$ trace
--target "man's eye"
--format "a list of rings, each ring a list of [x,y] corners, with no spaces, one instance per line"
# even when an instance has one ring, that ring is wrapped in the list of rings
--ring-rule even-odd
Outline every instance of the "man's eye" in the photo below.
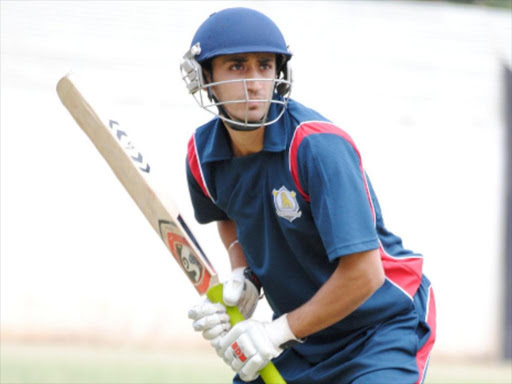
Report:
[[[230,69],[235,70],[241,70],[243,68],[242,64],[240,64],[236,63],[238,64],[233,64],[230,68]]]

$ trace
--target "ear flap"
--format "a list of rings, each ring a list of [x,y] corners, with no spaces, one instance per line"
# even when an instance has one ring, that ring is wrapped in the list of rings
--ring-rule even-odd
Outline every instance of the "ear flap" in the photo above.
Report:
[[[213,93],[212,88],[211,86],[206,86],[210,83],[213,82],[213,71],[210,65],[207,70],[206,68],[202,78],[206,79],[205,87],[207,92],[208,99],[212,102],[218,102],[215,97]],[[210,73],[205,72],[207,71]],[[209,74],[209,79],[208,77]]]
[[[291,90],[292,78],[292,71],[291,66],[289,61],[287,61],[285,65],[281,68],[278,80],[282,80],[277,84],[276,89],[278,95],[283,96],[287,95],[290,91]]]
[[[203,84],[203,90],[206,90],[208,98],[211,102],[213,101],[218,102],[218,100],[216,100],[214,94],[213,96],[212,88],[207,85],[210,83],[214,83],[213,78],[212,59],[208,59],[201,63],[201,66],[202,72],[201,72]]]

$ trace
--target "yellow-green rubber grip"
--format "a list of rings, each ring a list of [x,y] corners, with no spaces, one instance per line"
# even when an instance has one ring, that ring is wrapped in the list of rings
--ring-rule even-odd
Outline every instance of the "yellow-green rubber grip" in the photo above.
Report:
[[[223,304],[227,309],[227,313],[230,318],[230,322],[232,326],[244,320],[244,318],[236,306],[232,307],[225,305],[223,301],[223,288],[222,283],[208,289],[206,296],[213,302]],[[272,362],[269,362],[259,373],[261,377],[266,384],[286,384],[286,381],[284,380],[275,366]]]

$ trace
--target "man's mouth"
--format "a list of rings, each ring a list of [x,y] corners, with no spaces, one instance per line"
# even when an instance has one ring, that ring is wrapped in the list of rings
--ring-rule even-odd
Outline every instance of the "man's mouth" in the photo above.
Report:
[[[251,110],[255,110],[259,109],[262,104],[262,102],[256,102],[252,101],[254,102],[248,102],[248,109]]]

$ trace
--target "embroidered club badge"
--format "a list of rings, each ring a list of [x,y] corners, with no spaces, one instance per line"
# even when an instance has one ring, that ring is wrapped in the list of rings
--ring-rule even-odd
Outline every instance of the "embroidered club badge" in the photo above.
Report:
[[[299,206],[296,197],[296,192],[290,191],[283,185],[279,190],[273,190],[274,203],[276,208],[276,212],[278,216],[285,218],[291,222],[295,219],[301,217],[302,213],[299,209]]]

